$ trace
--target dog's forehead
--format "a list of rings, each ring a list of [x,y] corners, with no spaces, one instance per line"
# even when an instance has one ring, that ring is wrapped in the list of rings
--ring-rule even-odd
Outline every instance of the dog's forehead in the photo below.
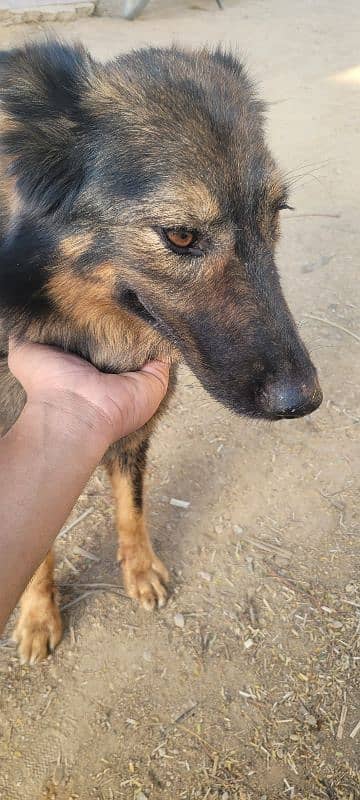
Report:
[[[141,133],[152,138],[160,131],[164,139],[176,137],[176,141],[193,143],[196,135],[203,139],[207,136],[209,145],[216,146],[219,135],[224,143],[238,133],[241,138],[262,139],[262,117],[264,105],[258,98],[243,66],[235,57],[216,51],[211,53],[206,49],[190,52],[175,48],[163,49],[149,48],[122,56],[97,71],[87,93],[85,103],[95,116],[116,120],[117,114],[120,124],[134,129],[136,136],[142,138]]]
[[[196,157],[198,164],[207,163],[210,159],[215,162],[226,161],[226,157],[230,158],[235,147],[239,151],[260,150],[264,146],[263,125],[263,104],[258,102],[252,92],[252,88],[247,79],[230,75],[207,54],[207,69],[199,69],[199,59],[191,59],[187,62],[175,61],[172,71],[160,69],[156,79],[151,74],[143,82],[139,75],[137,90],[132,84],[132,92],[128,97],[129,104],[126,114],[129,121],[136,129],[141,125],[149,143],[155,145],[157,141],[166,146],[169,155],[176,154],[180,162],[182,153],[188,158]]]
[[[196,158],[191,159],[193,169],[186,164],[178,165],[174,172],[161,180],[148,198],[149,203],[154,205],[154,209],[165,219],[173,220],[178,216],[184,224],[201,223],[225,223],[247,213],[262,213],[265,207],[275,205],[285,194],[282,176],[268,152],[250,152],[244,153],[235,149],[231,155],[225,152],[224,157],[212,160],[209,154],[204,169]]]
[[[228,212],[230,207],[258,202],[260,196],[270,192],[274,182],[274,163],[265,143],[263,131],[263,105],[259,101],[241,63],[231,56],[205,50],[189,53],[175,49],[169,50],[145,50],[120,58],[100,79],[92,103],[93,112],[105,120],[106,127],[108,153],[100,156],[110,161],[112,186],[122,195],[124,184],[139,198],[153,196],[161,207],[164,203],[190,214],[200,211],[200,217],[211,220]]]

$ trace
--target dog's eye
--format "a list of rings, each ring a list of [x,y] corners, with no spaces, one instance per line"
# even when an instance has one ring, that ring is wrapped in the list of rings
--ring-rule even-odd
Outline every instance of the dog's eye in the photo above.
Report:
[[[163,231],[166,239],[170,245],[173,245],[176,249],[185,251],[191,247],[195,242],[196,237],[194,233],[185,229],[168,229]]]
[[[204,255],[204,245],[199,232],[183,227],[176,227],[170,228],[158,227],[155,228],[165,244],[171,251],[179,255],[198,257]]]

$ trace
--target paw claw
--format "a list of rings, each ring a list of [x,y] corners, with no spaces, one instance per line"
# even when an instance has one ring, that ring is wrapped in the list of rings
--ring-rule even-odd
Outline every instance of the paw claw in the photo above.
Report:
[[[161,608],[165,606],[167,598],[166,584],[168,583],[169,577],[168,572],[160,560],[153,553],[149,553],[149,557],[145,560],[142,553],[140,558],[122,558],[125,584],[130,597],[138,601],[141,606],[146,610],[151,611],[158,607]]]
[[[13,639],[17,644],[21,665],[29,664],[32,665],[48,657],[49,652],[53,652],[58,643],[60,642],[62,634],[62,626],[60,614],[57,604],[53,601],[49,602],[40,606],[31,606],[27,609],[23,609],[13,635]]]

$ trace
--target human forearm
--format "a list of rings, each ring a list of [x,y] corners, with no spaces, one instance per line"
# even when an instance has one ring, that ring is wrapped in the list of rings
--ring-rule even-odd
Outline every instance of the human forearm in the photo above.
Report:
[[[46,554],[96,465],[100,460],[106,448],[106,443],[103,437],[94,434],[93,426],[97,421],[92,419],[87,406],[82,409],[77,398],[75,415],[70,398],[61,404],[61,410],[50,402],[27,405],[18,421],[0,443],[0,472],[1,476],[0,497],[1,516],[0,521],[0,630],[32,575]]]
[[[27,403],[18,421],[4,438],[0,440],[0,631],[26,585],[47,552],[87,481],[108,446],[143,426],[155,412],[166,393],[169,371],[167,365],[157,362],[148,363],[139,371],[120,375],[104,374],[82,359],[54,348],[26,342],[17,343],[11,342],[9,354],[9,367],[26,391]]]

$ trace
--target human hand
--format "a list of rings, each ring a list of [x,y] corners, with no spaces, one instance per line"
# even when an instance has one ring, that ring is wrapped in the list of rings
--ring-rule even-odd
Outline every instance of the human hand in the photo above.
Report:
[[[26,342],[17,342],[13,340],[9,345],[9,368],[25,389],[27,396],[27,404],[39,405],[47,409],[51,408],[74,426],[74,421],[92,430],[104,449],[112,443],[141,427],[152,417],[167,392],[169,373],[169,366],[159,361],[150,362],[137,372],[123,373],[119,375],[103,373],[83,359],[54,347]]]

